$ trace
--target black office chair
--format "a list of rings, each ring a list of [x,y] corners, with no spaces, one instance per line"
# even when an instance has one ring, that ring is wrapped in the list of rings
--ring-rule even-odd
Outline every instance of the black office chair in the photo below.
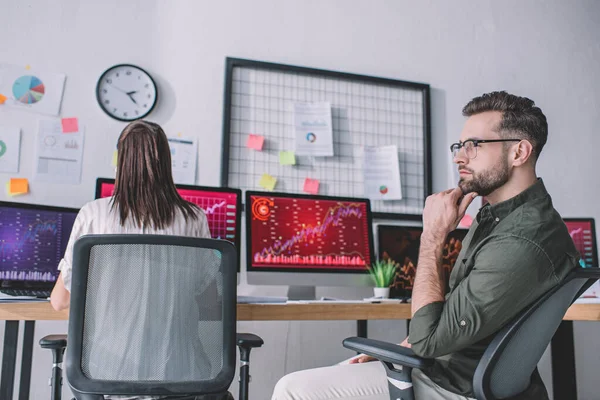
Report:
[[[532,374],[537,373],[537,365],[571,304],[600,277],[600,268],[578,268],[569,274],[561,284],[549,292],[525,310],[509,324],[497,333],[480,360],[473,379],[474,392],[477,400],[497,400],[515,396],[525,391],[530,384]],[[394,400],[414,400],[411,376],[412,369],[417,368],[425,371],[435,362],[431,359],[424,359],[415,355],[411,349],[385,342],[363,338],[354,337],[343,340],[343,345],[348,348],[374,357],[383,363],[388,377],[390,398]]]
[[[77,400],[100,400],[104,395],[165,396],[175,399],[200,398],[214,400],[232,398],[228,390],[234,376],[236,343],[240,350],[240,400],[248,400],[249,360],[251,348],[263,346],[262,338],[252,334],[236,334],[236,279],[237,251],[228,241],[157,235],[87,235],[75,242],[68,335],[69,346],[66,356],[66,372],[70,386]],[[67,335],[49,335],[40,340],[40,345],[53,351],[52,400],[61,399],[61,364],[67,343]]]

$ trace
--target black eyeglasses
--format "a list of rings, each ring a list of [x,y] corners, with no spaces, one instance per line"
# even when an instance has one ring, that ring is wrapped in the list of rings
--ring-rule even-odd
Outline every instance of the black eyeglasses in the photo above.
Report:
[[[450,147],[453,157],[457,156],[461,148],[464,148],[467,158],[472,159],[476,158],[477,154],[477,149],[481,143],[507,142],[519,142],[523,139],[498,139],[488,140],[468,139],[463,142],[454,143]]]

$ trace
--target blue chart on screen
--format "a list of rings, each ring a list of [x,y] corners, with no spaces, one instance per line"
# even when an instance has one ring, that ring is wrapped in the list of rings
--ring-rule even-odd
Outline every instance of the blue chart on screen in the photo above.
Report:
[[[57,267],[64,253],[75,216],[47,211],[13,209],[3,208],[0,212],[0,280],[53,281],[58,274]]]

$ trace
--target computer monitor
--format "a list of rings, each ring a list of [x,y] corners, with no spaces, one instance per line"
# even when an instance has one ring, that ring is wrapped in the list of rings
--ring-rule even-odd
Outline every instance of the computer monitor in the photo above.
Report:
[[[203,209],[207,217],[208,223],[212,238],[217,239],[223,239],[232,242],[236,247],[238,254],[238,261],[240,250],[240,235],[241,213],[242,209],[241,200],[241,190],[231,188],[209,187],[202,186],[182,185],[176,184],[177,192],[187,201],[193,203]],[[106,178],[98,178],[96,184],[96,199],[112,196],[114,192],[115,180]]]
[[[595,230],[595,222],[593,218],[562,218],[576,247],[581,256],[581,262],[583,262],[585,267],[599,267],[596,237]]]
[[[2,290],[27,290],[32,289],[51,290],[59,274],[57,268],[64,255],[74,222],[79,210],[74,208],[55,207],[0,201],[0,277]]]
[[[315,295],[315,286],[373,286],[366,267],[373,262],[372,218],[369,199],[363,199],[266,192],[247,191],[245,199],[246,211],[246,226],[247,276],[249,284],[282,285],[289,285],[288,297],[292,299],[313,299]]]
[[[420,244],[420,238],[423,231],[423,227],[415,226],[387,225],[377,225],[377,232],[378,254],[380,259],[387,260],[392,260],[398,264],[398,267],[394,281],[390,291],[390,297],[399,298],[412,296],[412,291],[417,268]],[[449,277],[459,253],[462,248],[462,242],[468,231],[467,229],[456,229],[449,234],[445,243],[442,256],[442,265],[444,272],[444,277],[447,291],[449,288]]]

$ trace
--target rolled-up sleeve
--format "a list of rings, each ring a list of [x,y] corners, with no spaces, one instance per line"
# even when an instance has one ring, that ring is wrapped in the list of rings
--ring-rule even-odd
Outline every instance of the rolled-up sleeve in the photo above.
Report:
[[[551,261],[543,250],[533,242],[514,235],[488,237],[473,257],[473,267],[469,275],[458,284],[447,297],[445,302],[434,302],[423,307],[414,314],[410,325],[409,340],[415,353],[421,357],[433,358],[452,353],[479,341],[496,332],[528,305],[558,283]]]

